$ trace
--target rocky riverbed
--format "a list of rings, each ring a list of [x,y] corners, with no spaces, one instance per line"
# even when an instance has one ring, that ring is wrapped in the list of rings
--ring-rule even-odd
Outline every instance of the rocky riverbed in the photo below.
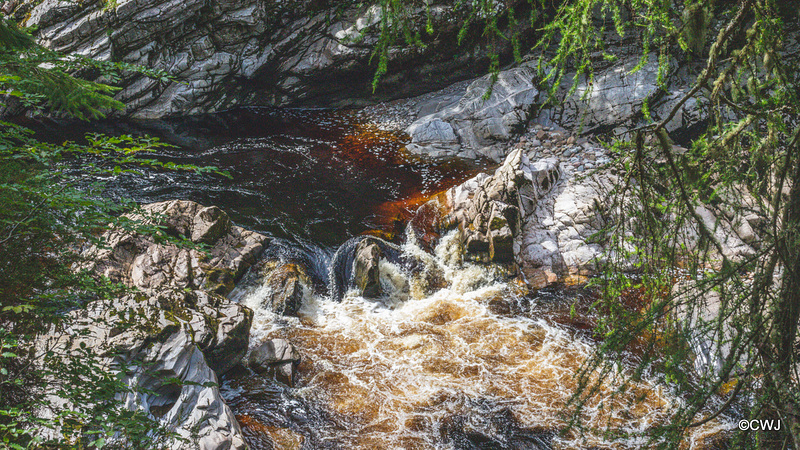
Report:
[[[502,70],[493,85],[490,75],[475,77],[464,61],[482,60],[482,53],[460,54],[452,60],[425,58],[448,43],[455,30],[449,30],[420,54],[392,53],[392,64],[413,63],[385,83],[398,88],[384,102],[345,112],[243,109],[210,116],[110,126],[152,131],[185,148],[156,154],[161,160],[214,165],[232,173],[233,180],[149,171],[142,182],[121,176],[110,181],[109,196],[132,194],[143,206],[129,217],[161,228],[184,246],[127,230],[106,230],[102,244],[83,250],[90,263],[81,268],[137,290],[112,301],[95,302],[73,316],[73,329],[42,339],[41,348],[78,349],[84,344],[97,349],[108,368],[135,367],[125,374],[127,408],[143,412],[179,435],[166,446],[178,449],[304,448],[566,448],[613,445],[602,431],[609,425],[627,434],[617,445],[633,448],[643,445],[642,435],[682,401],[654,376],[641,377],[623,396],[614,393],[631,371],[624,365],[601,386],[597,401],[584,409],[586,434],[568,431],[562,414],[577,386],[573,377],[599,344],[589,331],[599,318],[589,309],[595,294],[581,287],[612,255],[613,226],[623,205],[612,201],[625,176],[613,162],[626,156],[604,146],[608,136],[623,136],[643,123],[640,106],[647,101],[654,119],[663,118],[686,87],[692,68],[669,65],[667,90],[657,89],[658,69],[654,59],[633,75],[628,69],[638,61],[623,55],[596,75],[591,92],[583,79],[572,95],[564,85],[548,105],[535,67],[527,62]],[[168,85],[134,75],[121,81],[129,117],[146,118],[211,112],[237,105],[349,105],[367,103],[365,93],[351,81],[363,78],[366,47],[348,40],[376,24],[375,12],[353,9],[329,23],[323,10],[303,17],[284,5],[224,5],[201,14],[203,3],[119,2],[112,8],[48,0],[39,4],[6,2],[3,7],[40,27],[39,38],[52,47],[113,61],[146,62],[186,81]],[[745,258],[756,250],[758,217],[707,207],[698,210],[727,258]],[[704,120],[703,105],[686,103],[668,127],[677,142]],[[733,426],[723,414],[693,431],[685,445],[701,445]],[[697,371],[715,364],[724,348],[698,352]],[[699,240],[696,230],[685,230],[687,249]],[[446,10],[437,11],[437,26],[448,23]],[[429,83],[403,83],[422,73]],[[636,258],[625,256],[629,271],[636,271]]]
[[[78,345],[83,342],[123,353],[108,364],[148,361],[168,378],[181,380],[176,389],[145,369],[126,379],[135,392],[153,392],[126,399],[131,408],[143,410],[189,441],[172,443],[173,448],[301,448],[344,446],[351,448],[467,446],[486,441],[501,448],[568,448],[578,445],[609,445],[601,433],[558,435],[565,424],[559,414],[575,388],[572,376],[597,344],[586,331],[597,319],[588,309],[593,294],[561,287],[593,275],[607,250],[597,236],[610,212],[602,207],[617,177],[604,165],[615,156],[590,138],[572,135],[560,127],[533,122],[507,145],[508,156],[495,168],[427,195],[393,243],[374,236],[357,236],[334,247],[305,248],[295,241],[271,237],[236,226],[222,209],[181,199],[148,204],[131,217],[162,225],[167,234],[207,245],[207,250],[187,249],[122,230],[109,230],[104,236],[107,245],[85,249],[93,261],[88,269],[139,289],[142,293],[91,306],[76,319],[73,338],[54,336],[47,345]],[[677,400],[653,378],[639,381],[631,394],[645,400],[622,421],[614,412],[631,399],[615,397],[617,408],[587,409],[586,424],[598,430],[609,424],[632,433],[623,446],[638,447],[637,435],[669,412]],[[731,427],[724,415],[694,432],[691,442],[700,443]],[[139,324],[120,335],[116,330],[121,319]],[[119,309],[139,311],[139,318],[114,316]],[[610,380],[602,394],[610,396],[617,383]]]

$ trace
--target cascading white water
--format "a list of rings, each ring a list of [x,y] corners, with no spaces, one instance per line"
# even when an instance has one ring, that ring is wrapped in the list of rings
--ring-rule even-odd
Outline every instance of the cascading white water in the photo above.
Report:
[[[623,393],[615,393],[625,375],[624,369],[603,382],[603,387],[584,409],[582,421],[588,432],[584,437],[575,432],[552,436],[567,425],[562,415],[565,405],[578,386],[574,376],[595,345],[568,328],[540,318],[499,316],[491,311],[490,301],[516,301],[517,288],[502,281],[497,269],[460,262],[456,231],[443,237],[432,255],[423,251],[410,235],[402,250],[430,270],[440,271],[445,286],[432,293],[423,276],[407,274],[397,265],[382,260],[380,268],[385,297],[378,301],[361,298],[350,291],[340,303],[309,295],[297,318],[280,318],[260,305],[271,289],[265,284],[240,293],[243,302],[255,310],[251,347],[268,338],[285,338],[297,346],[304,358],[297,387],[289,395],[325,410],[336,426],[318,426],[318,440],[342,448],[460,448],[441,431],[453,426],[453,418],[463,418],[460,427],[475,430],[514,449],[508,433],[484,423],[494,415],[510,414],[514,426],[533,435],[540,432],[556,449],[594,446],[641,447],[641,433],[663,420],[678,401],[652,380],[642,380]],[[717,419],[694,431],[693,442],[731,425]],[[631,434],[627,440],[608,442],[602,432],[607,423]],[[643,397],[643,402],[632,402],[635,397]]]

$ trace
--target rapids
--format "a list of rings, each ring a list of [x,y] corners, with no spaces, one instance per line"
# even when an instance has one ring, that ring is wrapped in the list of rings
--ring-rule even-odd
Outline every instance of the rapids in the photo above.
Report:
[[[255,310],[250,345],[252,349],[268,338],[284,338],[296,345],[302,356],[294,388],[240,366],[221,379],[224,397],[235,413],[252,448],[430,449],[514,449],[611,447],[638,448],[645,444],[639,434],[662,421],[681,400],[654,377],[643,379],[624,392],[617,392],[630,368],[621,360],[617,374],[607,378],[580,418],[586,433],[562,432],[569,421],[564,409],[577,387],[575,374],[598,345],[591,333],[595,318],[589,310],[593,295],[577,287],[564,287],[531,294],[507,280],[500,269],[463,262],[453,234],[442,238],[432,255],[418,246],[410,232],[404,240],[402,255],[418,262],[415,273],[388,261],[380,262],[384,296],[376,302],[347,292],[341,302],[330,301],[326,277],[337,247],[353,236],[375,229],[389,236],[402,232],[401,224],[430,196],[492,167],[455,161],[431,161],[402,152],[403,136],[355,121],[347,112],[279,111],[249,108],[216,115],[154,122],[91,124],[91,131],[156,135],[178,147],[161,150],[153,156],[163,161],[215,166],[230,173],[230,180],[216,175],[143,170],[139,175],[122,174],[109,180],[106,195],[146,202],[183,198],[221,207],[237,223],[273,238],[263,258],[301,264],[312,279],[297,318],[279,316],[262,305],[271,288],[257,272],[249,274],[230,296]],[[53,140],[78,139],[88,130],[80,124],[41,124],[40,135]],[[704,439],[733,425],[722,416],[694,430],[684,447],[703,446]],[[604,431],[609,424],[630,434],[624,440],[609,441]],[[434,286],[428,285],[427,270],[441,280]]]
[[[252,393],[271,385],[248,374],[232,375],[225,383],[225,395],[243,423],[268,423],[260,431],[244,426],[255,448],[269,440],[282,443],[280,429],[300,431],[305,448],[444,448],[533,448],[638,447],[646,443],[638,435],[663,419],[677,400],[655,381],[645,379],[623,393],[617,392],[626,369],[606,381],[583,412],[582,425],[590,430],[584,437],[573,431],[563,435],[558,432],[565,427],[564,407],[577,387],[574,375],[596,346],[589,336],[532,309],[517,286],[501,281],[503,276],[492,268],[460,262],[454,232],[444,237],[431,256],[423,252],[409,232],[403,250],[410,257],[424,258],[431,269],[442,270],[447,286],[425,296],[424,277],[412,275],[389,263],[383,264],[381,281],[385,295],[379,301],[360,298],[350,291],[340,303],[310,292],[297,317],[279,317],[261,305],[270,288],[257,282],[239,287],[232,295],[256,311],[250,346],[269,338],[284,338],[295,344],[303,356],[296,388],[275,388],[272,396],[251,398]],[[631,435],[627,440],[608,442],[602,432],[608,424]],[[724,423],[714,422],[695,433],[697,439],[728,427]],[[503,314],[509,310],[526,311],[520,314]],[[410,291],[400,288],[410,283]]]

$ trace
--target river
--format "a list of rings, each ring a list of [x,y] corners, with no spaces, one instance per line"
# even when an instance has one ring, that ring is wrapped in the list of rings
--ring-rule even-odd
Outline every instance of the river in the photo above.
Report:
[[[532,292],[509,280],[496,268],[462,262],[452,236],[444,236],[431,254],[422,249],[404,229],[404,223],[425,199],[482,171],[494,170],[489,162],[433,161],[407,154],[402,149],[403,135],[359,122],[349,112],[251,109],[195,118],[141,123],[102,123],[91,128],[111,133],[150,133],[178,146],[155,154],[161,160],[216,167],[232,176],[146,170],[140,175],[121,175],[110,179],[106,194],[147,202],[180,198],[223,207],[235,222],[273,238],[263,258],[302,265],[313,280],[297,317],[282,317],[262,305],[271,288],[258,273],[249,274],[230,296],[255,310],[251,348],[267,339],[284,338],[295,344],[302,356],[293,388],[239,366],[221,378],[223,395],[239,419],[251,448],[440,449],[638,448],[648,444],[641,434],[664,421],[681,400],[655,379],[646,376],[620,393],[618,389],[631,369],[623,363],[586,405],[579,419],[586,432],[564,431],[569,420],[567,405],[578,387],[575,375],[598,345],[591,331],[596,318],[589,307],[596,297],[582,286],[564,286]],[[351,236],[370,232],[398,242],[404,254],[424,263],[420,275],[386,261],[381,263],[383,298],[369,301],[349,291],[341,302],[330,301],[326,288],[328,266],[337,247]],[[714,420],[695,431],[684,445],[688,448],[731,426],[723,420]],[[54,128],[49,124],[50,134],[77,140],[86,129],[79,126]],[[609,425],[626,435],[613,441],[605,432]],[[439,282],[432,287],[424,273],[438,273]]]

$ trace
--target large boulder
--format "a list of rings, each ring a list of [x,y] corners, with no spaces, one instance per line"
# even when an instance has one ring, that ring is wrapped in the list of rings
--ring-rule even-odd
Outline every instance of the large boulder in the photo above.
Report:
[[[103,236],[105,245],[90,247],[83,255],[92,261],[89,268],[113,280],[145,290],[152,290],[168,287],[200,289],[224,295],[233,290],[234,284],[255,261],[256,257],[261,253],[267,240],[265,236],[231,224],[226,214],[216,207],[206,207],[190,201],[175,200],[144,205],[141,213],[129,216],[145,223],[162,225],[168,234],[189,239],[194,243],[209,245],[208,255],[196,249],[182,248],[174,244],[158,242],[152,237],[126,230],[110,230]]]
[[[389,70],[375,96],[371,84],[376,68],[375,61],[369,62],[379,34],[382,11],[376,5],[330,3],[305,0],[279,2],[212,0],[133,0],[72,2],[63,0],[15,1],[9,9],[25,26],[36,27],[39,42],[54,50],[86,56],[99,60],[128,63],[164,72],[176,78],[176,82],[129,72],[119,83],[122,89],[115,97],[125,103],[129,115],[138,118],[154,118],[224,110],[236,105],[344,106],[417,95],[456,81],[474,77],[475,71],[489,66],[488,47],[479,45],[480,37],[470,32],[458,46],[460,25],[468,12],[466,8],[454,8],[449,2],[433,2],[409,11],[408,18],[424,27],[428,10],[438,34],[426,37],[426,45],[415,48],[406,45],[392,46],[389,52]],[[512,43],[501,41],[495,49],[505,58],[511,55]],[[522,20],[523,32],[530,30],[528,22]]]
[[[356,236],[342,244],[334,255],[329,268],[329,288],[332,300],[340,301],[350,289],[354,289],[358,295],[368,298],[376,298],[382,294],[381,275],[381,261],[402,264],[401,257],[402,252],[400,248],[379,238],[370,236]],[[395,286],[400,291],[409,290],[407,285]]]
[[[411,143],[405,148],[416,153],[422,153],[434,156],[458,156],[472,158],[482,155],[499,162],[503,160],[506,154],[506,142],[523,130],[531,117],[531,113],[539,93],[534,82],[535,71],[527,67],[519,67],[501,72],[493,84],[491,75],[487,75],[469,84],[463,94],[458,99],[448,93],[451,103],[437,101],[434,111],[420,117],[405,130],[411,136]]]
[[[382,291],[380,281],[380,273],[379,264],[382,253],[381,248],[377,243],[369,240],[363,240],[356,245],[355,254],[355,258],[353,264],[353,281],[361,296],[368,298],[374,298],[379,296]]]
[[[257,290],[260,301],[259,306],[280,315],[295,316],[311,293],[313,286],[304,266],[297,262],[284,262],[277,260],[261,261],[258,266],[254,267],[252,277],[259,282],[255,283],[250,279],[251,285],[231,294],[232,297],[242,299],[254,295]]]
[[[169,430],[176,432],[184,441],[175,439],[167,443],[167,448],[201,450],[242,449],[246,448],[240,428],[232,412],[222,399],[214,366],[220,371],[238,362],[246,352],[252,312],[221,297],[203,292],[178,290],[157,295],[132,294],[110,301],[97,301],[82,309],[70,313],[70,326],[66,333],[53,333],[40,339],[39,347],[55,354],[81,355],[89,348],[98,359],[99,366],[121,374],[121,380],[130,388],[121,394],[123,403],[128,409],[143,412]],[[57,409],[65,405],[64,399],[52,396],[49,402]]]
[[[418,236],[424,236],[432,233],[437,236],[453,229],[459,230],[466,259],[483,262],[519,263],[519,252],[521,241],[521,226],[535,209],[539,200],[553,188],[561,175],[557,160],[531,162],[520,148],[510,153],[503,164],[491,175],[481,174],[440,194],[421,207],[410,224]]]

